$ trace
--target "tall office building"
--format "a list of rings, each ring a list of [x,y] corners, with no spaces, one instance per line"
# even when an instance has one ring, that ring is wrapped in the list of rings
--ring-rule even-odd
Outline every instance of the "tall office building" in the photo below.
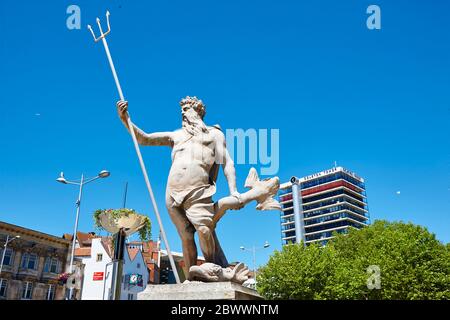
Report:
[[[293,177],[289,182],[281,184],[279,194],[279,200],[282,206],[281,223],[282,240],[283,244],[296,243],[302,241],[307,244],[318,242],[324,246],[333,236],[333,232],[342,233],[347,233],[350,227],[359,229],[367,225],[369,218],[364,180],[352,172],[341,167],[334,168],[301,178]]]

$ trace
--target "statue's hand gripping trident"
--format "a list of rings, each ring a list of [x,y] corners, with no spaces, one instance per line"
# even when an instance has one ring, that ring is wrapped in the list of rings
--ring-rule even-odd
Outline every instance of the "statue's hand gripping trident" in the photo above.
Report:
[[[172,269],[177,283],[180,283],[180,279],[177,270],[163,226],[158,208],[151,186],[148,176],[146,168],[142,157],[137,139],[134,130],[130,130],[134,145],[140,164],[144,177],[149,194],[157,219],[160,229],[161,235],[163,239],[169,258]],[[99,28],[100,34],[97,38],[92,28],[89,24],[88,28],[92,34],[95,42],[102,40],[104,47],[120,98],[121,100],[125,100],[117,74],[109,49],[106,37],[111,31],[109,18],[110,14],[107,10],[106,17],[108,30],[105,32],[103,32],[99,18],[95,18]],[[132,128],[132,122],[128,112],[127,113],[127,123],[129,128]]]

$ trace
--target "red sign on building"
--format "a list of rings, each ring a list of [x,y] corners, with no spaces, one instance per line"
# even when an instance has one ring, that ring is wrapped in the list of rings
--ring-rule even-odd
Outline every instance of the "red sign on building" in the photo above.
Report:
[[[93,281],[98,281],[103,280],[104,272],[94,272],[93,277]]]

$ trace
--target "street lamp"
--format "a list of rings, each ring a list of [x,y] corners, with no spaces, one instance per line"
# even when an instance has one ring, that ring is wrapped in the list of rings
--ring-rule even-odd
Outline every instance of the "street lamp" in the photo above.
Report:
[[[70,181],[66,179],[63,172],[61,172],[60,177],[55,180],[59,182],[65,184],[71,184],[79,186],[79,195],[76,204],[77,209],[76,212],[76,216],[73,236],[72,237],[72,243],[70,263],[69,274],[73,274],[73,265],[75,248],[76,240],[76,234],[77,232],[81,201],[83,186],[99,178],[105,178],[109,176],[110,172],[105,170],[101,170],[98,175],[92,178],[85,180],[83,173],[79,182],[75,181]],[[73,299],[73,288],[70,288],[69,295],[69,299]]]
[[[0,264],[0,289],[1,289],[3,282],[3,278],[1,278],[1,274],[4,262],[4,260],[7,248],[8,243],[9,243],[16,239],[20,238],[20,236],[18,235],[10,239],[9,235],[7,235],[6,241],[4,245],[4,247]]]
[[[243,246],[240,247],[241,250],[246,251],[252,252],[253,262],[254,274],[255,286],[255,290],[256,288],[256,276],[257,272],[256,267],[256,251],[261,249],[265,249],[269,247],[270,245],[267,240],[262,247],[258,247],[254,246],[250,248],[247,248]]]

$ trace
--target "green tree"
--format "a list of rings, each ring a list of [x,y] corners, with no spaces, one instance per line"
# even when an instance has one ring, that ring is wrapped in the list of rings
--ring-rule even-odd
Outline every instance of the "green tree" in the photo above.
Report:
[[[282,252],[276,252],[261,270],[258,279],[258,291],[268,299],[450,299],[450,247],[439,242],[426,228],[409,223],[377,221],[371,225],[361,230],[352,230],[346,235],[338,235],[326,247],[295,245],[284,246]],[[376,278],[380,280],[380,290],[374,286]],[[368,272],[369,267],[376,271],[380,274]]]
[[[258,291],[264,296],[269,299],[320,299],[325,286],[329,282],[328,278],[333,275],[334,264],[336,255],[332,247],[325,247],[321,248],[317,245],[312,245],[305,247],[302,245],[290,245],[283,247],[282,252],[276,251],[266,266],[262,267],[258,275]]]

